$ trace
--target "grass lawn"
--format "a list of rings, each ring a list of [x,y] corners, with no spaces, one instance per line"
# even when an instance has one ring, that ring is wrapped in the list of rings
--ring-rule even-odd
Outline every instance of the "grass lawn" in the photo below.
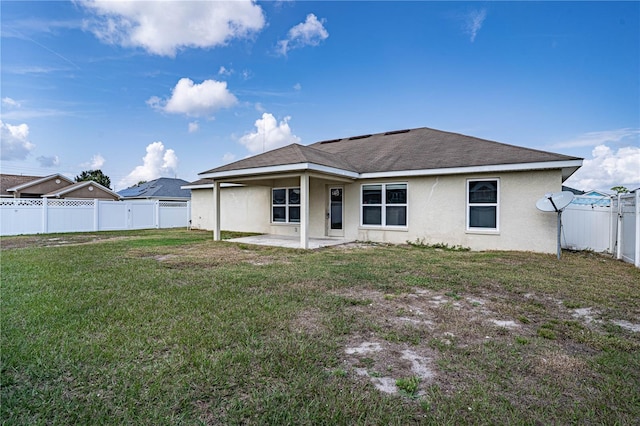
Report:
[[[468,252],[409,246],[355,244],[310,251],[260,247],[212,241],[210,232],[178,230],[7,237],[1,239],[1,388],[0,415],[3,424],[327,424],[640,424],[640,270],[628,264],[590,253],[564,253],[561,262],[553,255],[512,252]]]

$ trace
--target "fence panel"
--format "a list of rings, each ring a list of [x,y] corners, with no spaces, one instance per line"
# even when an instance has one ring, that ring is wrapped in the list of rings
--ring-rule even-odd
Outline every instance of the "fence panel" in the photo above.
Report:
[[[598,252],[605,252],[613,254],[614,250],[614,243],[616,216],[610,205],[601,205],[604,203],[598,203],[588,204],[583,198],[577,203],[571,203],[564,210],[562,214],[563,231],[562,236],[562,247],[575,250],[592,250]]]
[[[189,223],[190,206],[188,202],[170,202],[147,201],[127,202],[123,201],[36,199],[0,199],[0,236],[46,233],[78,232],[179,227],[187,227]]]
[[[0,202],[0,235],[8,235],[31,234],[42,232],[43,214],[43,199],[37,199],[33,200],[27,199],[2,199]]]
[[[160,228],[166,228],[183,227],[190,222],[190,206],[188,203],[180,202],[171,202],[161,201],[159,204],[159,224]]]
[[[640,194],[621,195],[619,200],[620,218],[620,248],[619,257],[627,262],[632,263],[636,266],[640,266],[640,225],[639,227],[640,218],[638,212],[640,208],[639,202]]]
[[[99,201],[98,222],[97,230],[124,230],[128,229],[128,204],[116,201]]]
[[[46,221],[46,233],[76,232],[89,232],[94,230],[94,212],[95,208],[93,200],[47,200],[46,206],[47,210]]]
[[[144,202],[128,203],[129,207],[130,221],[129,223],[130,229],[144,229],[157,228],[156,206],[156,202],[152,201]]]

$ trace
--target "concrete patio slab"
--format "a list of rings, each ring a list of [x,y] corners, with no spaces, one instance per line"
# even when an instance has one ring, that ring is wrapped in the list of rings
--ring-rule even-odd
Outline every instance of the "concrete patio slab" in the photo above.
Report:
[[[261,235],[236,238],[225,240],[230,242],[269,246],[273,246],[291,248],[300,248],[300,237],[295,237],[265,234]],[[346,244],[354,241],[341,238],[327,238],[309,238],[309,249],[316,249],[324,247]]]

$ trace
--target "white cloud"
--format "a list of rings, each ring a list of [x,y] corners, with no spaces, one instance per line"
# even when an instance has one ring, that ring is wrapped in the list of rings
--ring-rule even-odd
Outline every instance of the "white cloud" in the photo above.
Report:
[[[85,21],[84,26],[103,42],[128,47],[140,47],[152,54],[175,57],[177,51],[186,48],[208,48],[225,45],[232,39],[249,37],[264,28],[265,20],[262,8],[251,0],[219,1],[151,1],[128,0],[112,1],[78,0],[93,16]]]
[[[21,106],[19,102],[9,97],[6,97],[2,98],[2,105],[9,108],[20,108]]]
[[[91,170],[97,170],[101,169],[105,162],[106,161],[102,155],[98,153],[98,154],[93,155],[91,160],[90,161],[90,162],[84,164]]]
[[[470,41],[474,42],[476,37],[478,33],[482,27],[487,15],[486,9],[471,11],[466,17],[465,22],[465,31],[470,37]]]
[[[59,157],[54,155],[55,156],[40,156],[35,159],[40,163],[41,168],[42,167],[48,168],[51,167],[56,167],[60,164]]]
[[[620,148],[616,151],[605,145],[598,145],[592,150],[592,159],[585,159],[581,168],[565,182],[565,185],[581,190],[600,189],[608,189],[615,185],[632,184],[640,184],[640,147],[634,146],[629,146]]]
[[[231,69],[227,69],[226,67],[222,66],[221,66],[218,72],[219,75],[229,76],[233,74],[235,70]]]
[[[640,129],[624,128],[623,129],[611,130],[585,133],[574,139],[554,144],[551,148],[572,148],[594,146],[610,143],[617,143],[640,137]]]
[[[24,160],[35,149],[35,145],[28,140],[29,128],[27,124],[13,125],[1,122],[0,120],[0,159],[5,160]]]
[[[193,133],[198,131],[199,129],[199,125],[198,121],[193,121],[195,122],[190,122],[188,125],[188,129],[189,133]]]
[[[199,84],[195,84],[190,78],[181,78],[172,90],[171,98],[163,100],[156,96],[151,97],[146,103],[152,107],[170,113],[185,114],[189,116],[210,116],[213,112],[222,108],[228,108],[238,103],[237,99],[227,88],[227,83],[214,80],[205,80]]]
[[[173,149],[166,149],[161,141],[150,143],[146,148],[146,154],[143,158],[143,164],[138,166],[119,182],[120,187],[126,188],[136,184],[141,181],[150,181],[165,176],[172,177],[177,174],[178,159]]]
[[[295,91],[301,91],[302,89],[302,87],[300,83],[296,83],[293,87]]]
[[[322,41],[329,37],[329,34],[323,25],[325,21],[324,19],[320,20],[313,14],[309,14],[306,18],[305,22],[296,25],[289,30],[287,39],[279,41],[276,49],[278,53],[284,56],[291,50],[307,46],[317,46]]]
[[[228,152],[224,154],[222,160],[224,164],[227,164],[232,162],[235,161],[236,157],[236,155]]]
[[[248,149],[250,153],[254,154],[259,153],[287,145],[293,143],[300,143],[301,139],[292,133],[288,123],[291,117],[286,117],[278,123],[274,116],[269,113],[263,113],[262,118],[255,121],[256,132],[251,133],[247,133],[239,139],[239,142]]]

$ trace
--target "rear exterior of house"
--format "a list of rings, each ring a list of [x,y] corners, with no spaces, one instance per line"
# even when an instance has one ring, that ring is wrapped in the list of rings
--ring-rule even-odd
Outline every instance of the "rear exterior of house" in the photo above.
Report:
[[[188,186],[192,191],[192,227],[204,229],[242,231],[299,237],[303,248],[307,239],[332,237],[353,240],[392,243],[416,242],[468,247],[474,250],[521,250],[552,253],[556,250],[556,216],[535,209],[535,202],[545,193],[559,191],[563,182],[581,165],[581,159],[502,144],[461,135],[423,128],[321,142],[308,146],[291,145],[202,173],[203,179]]]

